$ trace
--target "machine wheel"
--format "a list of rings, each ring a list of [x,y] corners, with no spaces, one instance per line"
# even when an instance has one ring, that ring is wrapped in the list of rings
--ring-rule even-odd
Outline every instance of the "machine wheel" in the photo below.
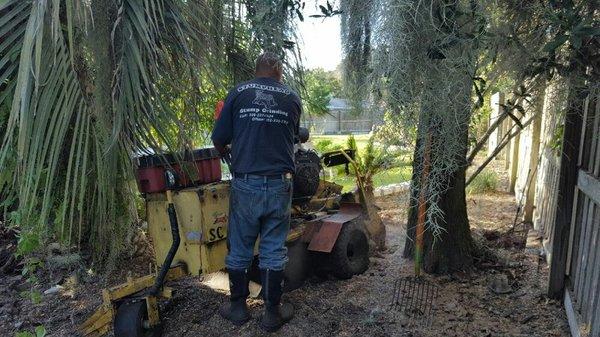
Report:
[[[306,243],[301,242],[301,240],[297,240],[288,244],[288,258],[289,260],[285,268],[284,273],[283,291],[288,292],[297,289],[303,285],[309,273],[310,263],[310,258]]]
[[[141,337],[160,336],[161,334],[161,330],[159,326],[151,329],[144,328],[145,323],[148,319],[146,300],[139,300],[134,300],[126,301],[118,307],[114,320],[114,333],[115,337]]]
[[[368,239],[363,226],[357,220],[353,220],[343,226],[331,253],[329,255],[329,269],[334,276],[341,279],[348,279],[357,274],[362,274],[368,269],[369,263],[369,246]]]

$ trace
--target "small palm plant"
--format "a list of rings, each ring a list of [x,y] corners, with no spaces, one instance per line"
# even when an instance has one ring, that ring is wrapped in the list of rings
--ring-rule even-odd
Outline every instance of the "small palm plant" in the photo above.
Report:
[[[377,250],[381,250],[385,249],[385,238],[386,232],[385,227],[377,211],[375,201],[373,177],[378,173],[390,167],[393,162],[393,158],[390,153],[376,147],[374,137],[369,138],[365,150],[359,153],[354,135],[350,135],[347,141],[347,147],[355,151],[355,160],[346,154],[351,164],[355,176],[358,189],[359,200],[363,206],[367,213],[369,220],[367,224],[367,230]]]

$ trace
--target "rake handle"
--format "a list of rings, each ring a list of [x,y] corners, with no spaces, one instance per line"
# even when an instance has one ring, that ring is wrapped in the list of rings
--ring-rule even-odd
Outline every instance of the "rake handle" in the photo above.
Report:
[[[427,183],[430,167],[430,158],[431,134],[428,134],[425,145],[423,163],[423,170],[420,183],[420,187],[418,203],[418,214],[415,239],[416,237],[415,250],[415,276],[421,276],[421,270],[423,251],[423,240],[425,229],[425,222],[427,207],[426,203]]]

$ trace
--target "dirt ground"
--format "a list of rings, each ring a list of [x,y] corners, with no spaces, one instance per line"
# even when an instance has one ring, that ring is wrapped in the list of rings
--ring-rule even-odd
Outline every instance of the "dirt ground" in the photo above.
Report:
[[[371,258],[371,266],[367,272],[348,280],[323,279],[314,276],[302,287],[285,295],[285,299],[294,304],[297,316],[273,336],[472,336],[476,337],[509,336],[569,336],[566,317],[560,303],[546,299],[545,289],[548,267],[538,253],[534,237],[530,235],[528,247],[524,247],[526,232],[521,224],[509,235],[504,234],[512,227],[517,206],[512,196],[502,191],[491,194],[468,196],[470,218],[476,240],[486,243],[499,258],[497,263],[482,262],[470,273],[458,275],[426,278],[440,288],[430,326],[425,327],[391,308],[395,282],[398,278],[412,275],[412,263],[402,258],[406,216],[406,196],[390,196],[377,200],[387,228],[388,250]],[[42,274],[44,287],[40,287],[41,292],[58,283],[65,287],[54,294],[43,295],[40,304],[34,304],[20,293],[29,288],[20,275],[2,275],[0,281],[0,336],[14,336],[17,331],[32,331],[35,326],[44,324],[49,336],[77,336],[76,326],[84,320],[100,302],[102,285],[122,280],[128,274],[143,274],[149,262],[147,255],[124,262],[108,280],[80,271],[74,279],[66,270]],[[234,336],[245,337],[265,335],[258,327],[255,319],[237,329],[217,315],[217,307],[228,297],[222,292],[215,291],[203,285],[201,277],[187,277],[171,285],[177,290],[173,298],[160,304],[164,323],[164,336]],[[250,304],[253,317],[259,317],[262,300],[252,299]],[[493,292],[498,282],[505,283],[504,295]]]

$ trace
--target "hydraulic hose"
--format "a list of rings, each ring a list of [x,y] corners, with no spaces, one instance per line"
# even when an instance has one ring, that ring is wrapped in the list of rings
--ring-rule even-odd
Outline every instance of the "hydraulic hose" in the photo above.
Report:
[[[170,268],[176,253],[180,244],[180,237],[177,218],[175,208],[172,199],[171,191],[167,191],[168,206],[167,209],[171,229],[172,239],[172,243],[154,283],[153,287],[150,290],[150,295],[157,296],[164,282],[166,275]]]

